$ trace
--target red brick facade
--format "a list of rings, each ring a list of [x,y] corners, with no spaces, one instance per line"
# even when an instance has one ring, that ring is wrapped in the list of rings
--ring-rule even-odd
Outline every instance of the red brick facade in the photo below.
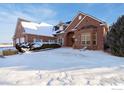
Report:
[[[63,46],[71,47],[76,48],[80,48],[78,49],[85,47],[89,48],[87,49],[99,50],[103,50],[104,46],[104,40],[107,30],[108,32],[108,28],[106,24],[107,23],[102,22],[102,21],[95,18],[86,14],[80,13],[72,20],[72,21],[66,29],[65,28],[65,33],[61,34],[60,34],[56,37],[60,37],[64,39],[64,43]],[[88,33],[90,40],[88,45],[85,45],[81,43],[83,42],[82,39],[83,34],[87,33]],[[93,39],[95,34],[96,38],[95,40]]]

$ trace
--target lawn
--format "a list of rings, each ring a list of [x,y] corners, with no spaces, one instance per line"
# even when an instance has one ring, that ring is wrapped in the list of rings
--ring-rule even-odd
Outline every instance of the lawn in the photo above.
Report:
[[[60,48],[56,49],[38,52],[27,52],[27,53],[10,56],[8,56],[4,58],[0,58],[0,84],[3,85],[124,85],[124,77],[123,73],[124,69],[124,57],[119,57],[113,56],[102,51],[96,51],[86,50],[86,51],[69,48]]]

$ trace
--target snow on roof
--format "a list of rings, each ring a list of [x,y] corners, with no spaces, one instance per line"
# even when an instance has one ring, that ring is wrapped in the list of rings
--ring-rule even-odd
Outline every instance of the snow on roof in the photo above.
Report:
[[[37,30],[37,27],[41,26],[40,25],[36,23],[30,22],[24,22],[22,21],[21,23],[24,28],[29,28],[30,29]]]
[[[49,24],[43,22],[39,24],[37,23],[32,22],[28,22],[22,21],[21,23],[24,28],[25,32],[31,34],[41,35],[52,36],[53,32],[52,31],[53,26]]]
[[[39,24],[41,25],[39,26],[53,26],[51,25],[43,22]]]

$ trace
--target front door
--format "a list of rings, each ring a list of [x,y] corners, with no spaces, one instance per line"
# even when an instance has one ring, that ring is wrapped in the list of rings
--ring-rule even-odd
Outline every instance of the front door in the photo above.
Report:
[[[72,47],[74,43],[74,37],[73,39],[74,33],[75,32],[71,32],[67,33],[67,37],[66,35],[67,41],[67,45],[68,47]]]

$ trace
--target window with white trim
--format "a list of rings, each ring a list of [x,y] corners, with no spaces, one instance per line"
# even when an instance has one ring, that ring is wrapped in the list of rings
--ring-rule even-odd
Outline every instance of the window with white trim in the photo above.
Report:
[[[19,38],[17,38],[16,41],[16,43],[19,43]]]
[[[35,38],[34,37],[33,42],[42,42],[42,39]]]
[[[57,43],[61,45],[64,45],[64,38],[59,38],[58,40],[57,38]]]
[[[41,42],[44,42],[42,41],[44,40],[40,39]]]
[[[91,38],[90,33],[84,33],[81,35],[81,39],[82,45],[87,46],[89,46],[91,42]]]
[[[48,40],[49,44],[54,44],[55,42],[55,40],[50,40],[52,39]]]
[[[23,37],[20,38],[20,43],[24,43],[25,42],[25,38]]]

